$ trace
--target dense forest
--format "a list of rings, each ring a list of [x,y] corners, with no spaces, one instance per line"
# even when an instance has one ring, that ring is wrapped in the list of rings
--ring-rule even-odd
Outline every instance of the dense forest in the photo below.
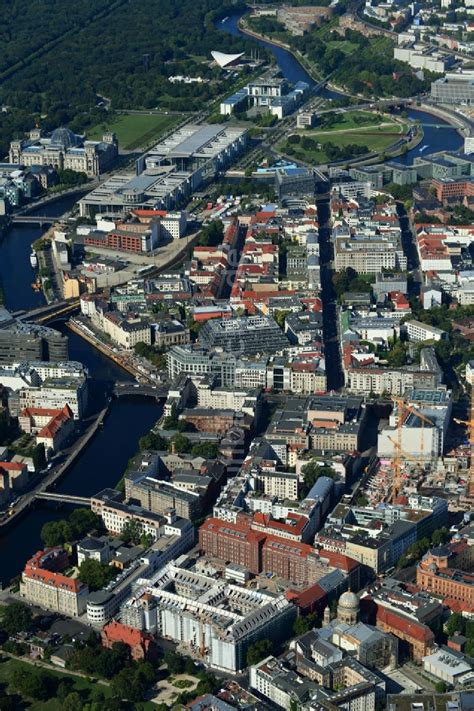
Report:
[[[231,0],[145,0],[39,0],[7,0],[0,4],[0,70],[0,104],[8,108],[0,113],[0,151],[4,153],[14,133],[20,134],[38,118],[46,129],[64,123],[77,130],[84,129],[101,119],[101,109],[97,109],[98,95],[111,98],[112,108],[149,108],[157,106],[165,109],[196,110],[223,91],[222,72],[209,66],[210,50],[223,47],[223,35],[214,26],[215,20],[239,9],[241,5]],[[177,74],[198,75],[211,80],[201,85],[170,83],[168,77]],[[237,51],[248,48],[248,42],[225,35],[225,51]]]
[[[117,4],[117,0],[76,0],[67,4],[61,0],[5,0],[0,5],[0,76],[9,69],[17,64],[24,65],[30,56],[39,51],[46,49],[54,42],[75,28],[79,30],[100,14],[103,18]]]

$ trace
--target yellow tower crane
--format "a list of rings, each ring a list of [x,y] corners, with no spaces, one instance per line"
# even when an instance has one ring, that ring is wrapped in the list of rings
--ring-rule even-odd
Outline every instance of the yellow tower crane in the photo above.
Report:
[[[399,494],[402,488],[401,467],[402,469],[401,458],[402,454],[407,458],[417,461],[421,460],[424,461],[424,430],[425,422],[433,426],[434,424],[431,420],[406,402],[404,398],[396,397],[391,396],[393,401],[397,407],[397,441],[389,437],[390,441],[395,445],[395,451],[393,461],[393,467],[392,492],[389,500],[393,501]],[[422,429],[420,445],[420,453],[419,457],[415,457],[404,452],[401,444],[402,436],[402,426],[407,413],[411,413],[420,419],[422,424]]]

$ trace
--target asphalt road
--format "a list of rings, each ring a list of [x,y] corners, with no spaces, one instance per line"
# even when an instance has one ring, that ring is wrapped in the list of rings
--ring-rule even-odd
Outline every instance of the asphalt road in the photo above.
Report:
[[[340,346],[338,334],[338,312],[335,292],[332,280],[333,271],[332,262],[334,254],[331,239],[331,230],[329,225],[330,213],[329,200],[326,198],[318,200],[319,237],[321,273],[321,296],[323,304],[323,332],[325,348],[325,354],[327,381],[327,390],[339,390],[344,384]]]

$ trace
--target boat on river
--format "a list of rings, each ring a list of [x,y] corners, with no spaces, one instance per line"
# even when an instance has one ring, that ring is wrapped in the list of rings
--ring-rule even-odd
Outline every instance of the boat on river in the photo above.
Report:
[[[37,268],[38,264],[38,259],[35,251],[33,249],[30,255],[30,263],[33,268]]]

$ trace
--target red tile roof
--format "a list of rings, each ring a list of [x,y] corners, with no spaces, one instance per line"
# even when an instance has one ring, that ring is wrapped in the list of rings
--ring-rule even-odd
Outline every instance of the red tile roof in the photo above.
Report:
[[[0,462],[0,469],[4,471],[21,471],[26,469],[26,465],[24,463],[12,462]]]
[[[430,628],[425,625],[416,622],[404,616],[377,604],[377,622],[381,622],[390,627],[395,635],[397,631],[418,641],[427,643],[434,642],[434,635]]]
[[[152,635],[141,630],[128,626],[117,621],[115,619],[103,627],[102,633],[111,643],[120,642],[130,647],[142,645],[148,641],[152,641]]]
[[[58,548],[47,549],[43,551],[38,551],[27,563],[23,572],[23,577],[37,582],[41,582],[46,585],[76,593],[77,593],[86,586],[78,579],[71,578],[58,572],[49,570],[47,566],[52,556],[63,553],[63,549]]]
[[[285,596],[288,601],[293,602],[299,607],[303,608],[307,608],[318,602],[326,600],[327,595],[325,590],[317,583],[301,591],[292,589],[286,591]]]
[[[354,570],[359,566],[359,562],[345,555],[338,552],[325,550],[320,550],[319,553],[321,559],[328,562],[331,567],[337,568],[346,572],[349,572]]]
[[[164,217],[169,213],[165,210],[143,209],[133,209],[131,213],[137,216],[150,217],[157,216]]]

